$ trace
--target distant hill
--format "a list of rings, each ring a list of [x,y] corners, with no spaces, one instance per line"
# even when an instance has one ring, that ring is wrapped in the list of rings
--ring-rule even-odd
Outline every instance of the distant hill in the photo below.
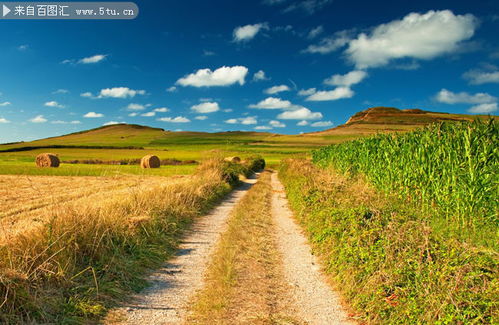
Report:
[[[171,145],[216,143],[225,144],[229,141],[232,143],[236,142],[241,143],[250,143],[275,135],[271,133],[253,132],[243,132],[239,131],[214,133],[200,132],[174,132],[162,129],[133,124],[116,124],[78,132],[60,136],[47,138],[28,142],[21,142],[5,144],[0,144],[0,152],[4,151],[24,151],[39,148],[93,148],[97,149],[120,148],[128,149],[129,148],[162,147]]]
[[[465,115],[429,112],[418,109],[401,110],[396,108],[386,107],[374,107],[355,114],[343,125],[331,129],[318,132],[295,135],[283,135],[274,133],[234,131],[213,133],[203,132],[174,132],[162,129],[133,124],[117,124],[69,134],[65,135],[32,141],[6,144],[0,144],[0,152],[25,151],[43,148],[77,148],[102,149],[121,148],[125,149],[154,148],[166,148],[192,146],[204,146],[208,145],[214,148],[223,145],[240,145],[264,147],[282,146],[297,147],[307,147],[324,145],[346,141],[380,132],[399,132],[408,131],[434,122],[472,120],[478,116],[474,115]]]
[[[400,132],[409,131],[432,123],[446,121],[471,121],[477,118],[486,118],[489,116],[481,115],[470,115],[442,113],[426,111],[419,109],[399,109],[391,107],[373,107],[357,113],[352,116],[346,123],[337,127],[319,132],[309,133],[309,135],[318,135],[322,136],[337,135],[357,135],[362,136],[380,132]]]
[[[0,151],[7,149],[25,147],[69,146],[99,146],[122,147],[141,147],[149,143],[154,139],[162,136],[166,131],[162,129],[132,124],[116,124],[79,132],[73,133],[66,135],[54,137],[28,142],[22,142],[11,144],[0,145]]]

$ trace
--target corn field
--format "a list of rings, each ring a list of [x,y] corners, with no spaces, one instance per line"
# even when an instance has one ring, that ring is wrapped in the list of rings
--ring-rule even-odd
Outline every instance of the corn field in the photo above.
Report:
[[[380,134],[370,138],[362,139],[322,148],[313,152],[313,162],[322,167],[331,167],[351,175],[362,174],[378,189],[398,195],[403,199],[418,203],[427,211],[435,211],[437,215],[462,228],[498,224],[499,198],[498,182],[499,158],[499,126],[496,120],[490,119],[486,122],[478,120],[472,122],[435,124],[419,130],[403,134]]]

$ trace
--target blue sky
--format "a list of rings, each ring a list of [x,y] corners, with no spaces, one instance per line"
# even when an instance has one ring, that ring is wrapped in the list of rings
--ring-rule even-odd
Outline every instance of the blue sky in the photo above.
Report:
[[[355,112],[374,106],[389,106],[457,113],[497,113],[499,92],[499,2],[494,0],[468,1],[412,1],[300,0],[183,0],[155,1],[135,1],[141,10],[137,20],[115,21],[0,21],[0,94],[0,143],[48,137],[96,127],[107,123],[126,122],[160,127],[171,130],[189,130],[215,132],[225,130],[257,130],[292,134],[315,131],[342,124]]]

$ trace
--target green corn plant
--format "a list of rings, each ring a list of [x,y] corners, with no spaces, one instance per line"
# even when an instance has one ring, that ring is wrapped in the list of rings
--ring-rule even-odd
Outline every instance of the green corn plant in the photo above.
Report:
[[[419,130],[403,134],[379,134],[375,136],[325,147],[313,152],[313,162],[320,167],[333,167],[338,170],[353,175],[364,174],[373,185],[379,189],[417,203],[425,210],[444,219],[448,223],[458,224],[460,228],[475,229],[483,225],[497,226],[499,222],[498,214],[499,208],[499,124],[491,117],[488,121],[476,120],[472,122],[434,124]]]

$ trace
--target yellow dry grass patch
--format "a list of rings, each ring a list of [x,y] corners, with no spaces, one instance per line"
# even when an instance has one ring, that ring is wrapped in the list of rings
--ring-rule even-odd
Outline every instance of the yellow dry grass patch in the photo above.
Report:
[[[224,181],[221,160],[201,166],[194,176],[175,181],[167,178],[155,185],[150,184],[150,179],[144,180],[143,185],[118,191],[109,190],[75,200],[54,205],[48,214],[24,231],[15,233],[10,230],[0,243],[0,314],[0,323],[87,323],[83,320],[95,319],[104,313],[105,308],[131,290],[144,286],[141,276],[147,268],[157,265],[173,253],[179,234],[198,216],[230,190],[230,185]],[[53,192],[56,187],[48,181],[45,193]]]
[[[148,188],[153,188],[167,184],[177,183],[183,176],[173,177],[126,176],[106,177],[72,177],[50,176],[22,176],[0,175],[0,242],[18,233],[23,232],[34,226],[41,224],[71,205],[86,206],[100,204],[109,200],[123,199],[131,194],[144,191]]]

